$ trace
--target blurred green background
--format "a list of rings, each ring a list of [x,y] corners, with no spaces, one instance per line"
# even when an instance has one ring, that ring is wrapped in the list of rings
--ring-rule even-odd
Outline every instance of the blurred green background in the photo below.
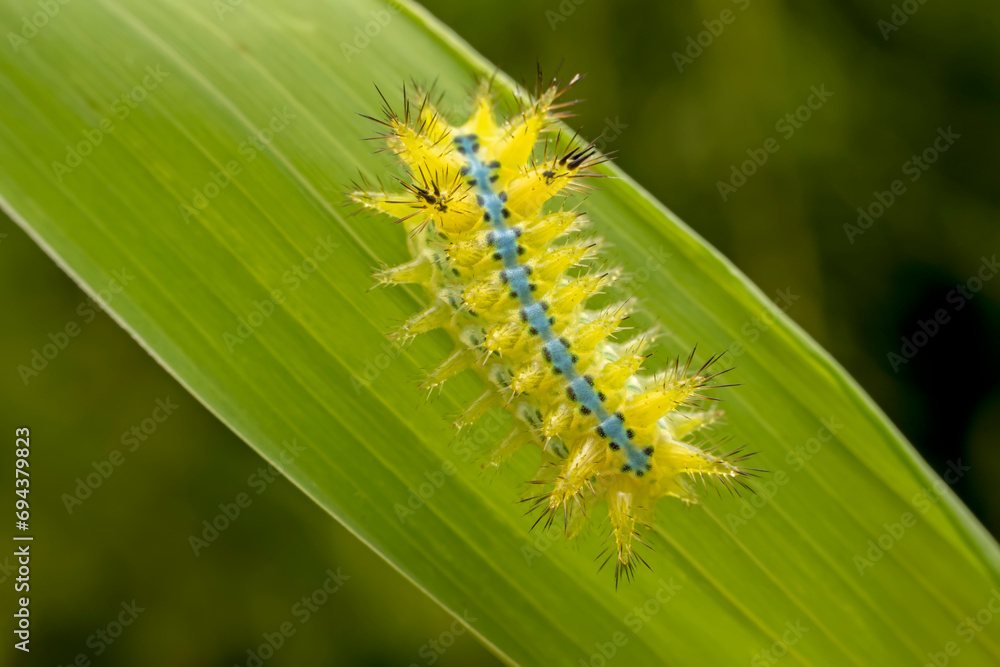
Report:
[[[899,2],[896,23],[893,2],[818,2],[797,6],[752,0],[673,3],[589,0],[482,2],[434,0],[425,5],[504,71],[532,81],[537,61],[549,72],[563,59],[563,73],[587,72],[576,93],[586,99],[570,122],[615,154],[618,164],[739,265],[772,299],[779,290],[798,297],[786,311],[850,371],[939,472],[956,462],[971,467],[954,488],[993,533],[1000,534],[1000,498],[994,481],[1000,472],[1000,394],[997,389],[1000,280],[985,280],[976,294],[954,291],[979,273],[991,277],[989,260],[1000,251],[1000,194],[995,157],[1000,154],[1000,5],[990,2]],[[451,618],[281,478],[261,486],[258,456],[221,425],[104,314],[91,315],[86,296],[10,220],[0,219],[0,290],[8,306],[0,334],[0,406],[5,432],[25,423],[32,428],[35,549],[33,600],[37,630],[31,664],[70,665],[80,653],[99,665],[247,665],[248,653],[293,616],[293,605],[322,585],[329,567],[351,576],[316,614],[324,620],[304,626],[266,665],[483,665],[497,662],[467,634],[449,638]],[[72,320],[82,331],[27,385],[16,370]],[[196,557],[188,540],[242,492],[253,502]],[[70,514],[63,498],[118,449],[125,460]],[[158,398],[178,406],[133,452],[120,438],[152,416]],[[92,637],[133,600],[145,610],[111,645]],[[959,136],[924,169],[913,163],[947,127]],[[942,308],[949,320],[925,339],[915,333]],[[902,337],[919,344],[911,360],[893,362],[889,353],[904,354]],[[756,155],[761,165],[745,165],[746,181],[732,180],[732,170]],[[0,555],[0,582],[10,596],[8,563]],[[896,179],[904,189],[876,216]],[[867,229],[857,226],[859,206],[872,212]],[[412,72],[417,81],[433,80],[434,72]],[[739,187],[720,195],[720,181]],[[1,655],[17,661],[7,642]]]

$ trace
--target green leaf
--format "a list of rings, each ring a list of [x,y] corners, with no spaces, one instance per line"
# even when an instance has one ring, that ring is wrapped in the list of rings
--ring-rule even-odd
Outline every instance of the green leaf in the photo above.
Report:
[[[600,234],[614,244],[613,259],[625,266],[647,322],[658,322],[666,333],[658,348],[662,362],[697,343],[703,351],[731,350],[742,387],[728,391],[726,434],[760,451],[759,461],[772,471],[758,483],[758,496],[742,499],[706,493],[700,506],[661,500],[648,559],[653,569],[618,591],[593,562],[602,531],[598,529],[573,544],[532,532],[515,501],[537,458],[525,451],[496,479],[483,476],[473,450],[499,435],[482,426],[479,440],[455,439],[448,420],[475,391],[464,377],[426,404],[412,379],[450,349],[445,338],[432,336],[401,352],[388,345],[382,333],[418,308],[423,297],[406,289],[370,292],[370,266],[405,258],[402,230],[378,218],[346,217],[341,192],[358,173],[389,178],[397,172],[362,139],[374,130],[357,112],[373,113],[381,103],[372,84],[391,92],[409,80],[436,81],[459,116],[472,73],[491,75],[495,69],[420,8],[359,0],[332,3],[309,0],[199,3],[97,0],[64,4],[33,33],[22,21],[40,10],[33,0],[5,0],[0,16],[19,36],[0,54],[0,191],[3,207],[89,293],[109,297],[112,315],[201,402],[329,512],[457,617],[507,661],[530,664],[598,664],[613,651],[620,664],[731,664],[784,656],[815,665],[922,663],[954,642],[966,665],[1000,662],[997,624],[975,631],[962,620],[996,601],[1000,554],[991,538],[842,369],[737,271],[633,181],[616,170],[584,204]],[[783,305],[794,313],[794,294]]]

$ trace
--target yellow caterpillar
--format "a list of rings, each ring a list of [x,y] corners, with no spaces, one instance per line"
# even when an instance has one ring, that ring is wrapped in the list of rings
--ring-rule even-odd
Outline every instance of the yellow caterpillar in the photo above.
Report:
[[[592,144],[578,147],[553,128],[569,103],[556,102],[579,77],[562,86],[554,80],[502,124],[496,121],[491,86],[482,83],[474,99],[470,119],[454,127],[435,109],[426,91],[405,99],[402,118],[386,102],[383,139],[411,176],[399,192],[354,190],[349,198],[365,207],[391,215],[407,229],[412,261],[374,273],[381,285],[420,284],[427,290],[431,304],[390,335],[401,343],[439,327],[448,331],[456,343],[455,351],[427,375],[422,387],[432,389],[467,369],[480,375],[487,388],[456,421],[458,428],[472,423],[492,409],[507,409],[515,417],[513,430],[491,455],[489,463],[496,466],[527,443],[541,447],[543,462],[535,481],[542,491],[526,499],[549,525],[559,516],[568,536],[576,534],[595,505],[605,501],[613,538],[608,558],[616,557],[615,578],[631,577],[636,562],[645,562],[634,549],[638,526],[650,521],[657,498],[669,495],[693,502],[693,478],[716,480],[734,490],[757,469],[743,467],[740,449],[718,456],[691,442],[691,435],[719,420],[722,411],[699,409],[702,393],[722,372],[708,372],[718,356],[691,373],[692,355],[682,367],[678,362],[658,377],[639,375],[653,338],[652,333],[619,343],[612,338],[629,314],[624,302],[597,310],[587,308],[587,300],[614,281],[615,271],[594,269],[601,242],[580,235],[586,224],[583,214],[562,208],[562,197],[603,160]]]

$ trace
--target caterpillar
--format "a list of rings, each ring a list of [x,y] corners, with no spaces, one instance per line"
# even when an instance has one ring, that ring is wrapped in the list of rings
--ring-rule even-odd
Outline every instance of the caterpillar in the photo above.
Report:
[[[381,93],[383,118],[367,117],[382,126],[377,139],[402,162],[406,175],[397,191],[356,182],[348,200],[367,210],[390,215],[406,229],[411,261],[374,272],[376,286],[415,284],[425,287],[430,304],[389,335],[403,345],[425,332],[444,328],[455,341],[455,351],[427,373],[420,387],[430,392],[463,371],[476,372],[487,387],[454,422],[457,428],[468,426],[494,409],[512,413],[514,428],[490,454],[486,465],[497,466],[527,444],[541,448],[542,464],[530,487],[539,490],[521,499],[548,527],[559,517],[569,538],[580,532],[595,506],[605,502],[610,529],[601,568],[614,557],[615,587],[624,576],[631,580],[638,562],[648,566],[635,544],[647,545],[638,530],[650,525],[656,500],[666,495],[695,503],[694,480],[715,481],[733,491],[752,490],[746,479],[763,470],[746,467],[743,447],[721,454],[693,440],[697,433],[719,422],[723,411],[705,407],[705,390],[723,387],[716,380],[729,369],[712,371],[721,353],[692,371],[694,350],[683,365],[677,359],[660,374],[640,374],[655,338],[656,330],[618,342],[615,337],[634,308],[634,300],[588,309],[588,301],[608,288],[620,273],[598,262],[602,240],[585,234],[586,216],[565,204],[567,194],[589,188],[581,179],[603,176],[592,169],[607,159],[594,145],[567,138],[558,125],[574,102],[561,101],[580,74],[563,84],[555,78],[544,84],[540,72],[534,94],[518,100],[516,112],[498,123],[491,81],[483,81],[472,98],[470,116],[461,126],[448,124],[430,90],[403,91],[403,115],[397,114]]]

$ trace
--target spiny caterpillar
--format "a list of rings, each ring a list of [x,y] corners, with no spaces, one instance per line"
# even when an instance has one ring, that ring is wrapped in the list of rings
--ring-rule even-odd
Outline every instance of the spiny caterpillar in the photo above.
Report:
[[[615,281],[616,272],[595,263],[601,241],[583,236],[584,215],[561,205],[565,193],[585,188],[579,179],[600,176],[590,170],[605,160],[593,143],[581,146],[554,127],[572,102],[557,102],[579,76],[564,86],[554,79],[544,88],[540,76],[534,95],[502,124],[496,123],[491,85],[484,81],[473,99],[471,116],[464,124],[452,127],[435,107],[429,90],[404,96],[404,114],[399,117],[382,96],[384,119],[370,118],[387,129],[377,137],[404,164],[408,177],[399,193],[357,185],[348,197],[365,208],[391,215],[406,227],[412,261],[374,273],[379,285],[419,284],[425,287],[432,303],[389,336],[403,343],[434,329],[447,329],[456,343],[456,350],[427,375],[421,387],[430,391],[464,370],[474,370],[488,387],[454,423],[461,429],[494,409],[506,409],[513,415],[515,427],[490,455],[489,464],[498,465],[528,442],[540,446],[544,463],[533,481],[542,491],[525,499],[549,526],[559,514],[568,537],[579,532],[592,507],[605,500],[611,527],[607,559],[616,556],[615,579],[631,578],[636,562],[646,563],[633,547],[640,525],[648,525],[657,499],[668,494],[693,503],[693,478],[715,480],[735,491],[758,469],[744,467],[740,448],[720,456],[689,441],[692,434],[720,420],[721,410],[700,408],[701,390],[731,385],[712,384],[725,371],[709,372],[719,354],[691,373],[694,351],[683,366],[677,361],[658,377],[639,375],[656,332],[617,343],[613,338],[629,315],[628,302],[588,310],[587,300]],[[545,204],[558,197],[559,207]]]

